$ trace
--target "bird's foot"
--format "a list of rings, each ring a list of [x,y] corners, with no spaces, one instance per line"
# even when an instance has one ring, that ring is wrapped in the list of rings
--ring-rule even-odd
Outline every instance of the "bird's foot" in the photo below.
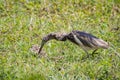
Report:
[[[93,58],[94,56],[94,54],[98,54],[96,51],[98,50],[96,49],[92,52],[91,56],[92,55]]]
[[[96,56],[94,55],[99,53],[97,52],[92,54],[91,53],[92,57]]]

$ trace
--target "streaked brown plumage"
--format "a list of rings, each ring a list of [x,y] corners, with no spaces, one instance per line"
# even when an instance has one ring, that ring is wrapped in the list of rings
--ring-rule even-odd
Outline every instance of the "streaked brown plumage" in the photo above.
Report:
[[[55,33],[51,33],[46,36],[42,39],[42,42],[38,53],[40,53],[45,43],[50,40],[54,39],[60,41],[64,41],[68,40],[72,42],[73,43],[74,43],[79,46],[87,53],[89,52],[86,52],[90,49],[96,50],[100,48],[107,49],[109,46],[109,44],[103,40],[96,37],[88,33],[75,30],[67,34],[66,33],[60,34]]]

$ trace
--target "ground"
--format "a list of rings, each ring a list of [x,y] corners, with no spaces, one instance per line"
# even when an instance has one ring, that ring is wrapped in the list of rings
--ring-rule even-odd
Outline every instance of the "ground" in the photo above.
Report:
[[[89,80],[120,80],[120,0],[35,0],[0,0],[0,57],[0,80]],[[109,43],[110,47],[109,49],[99,49],[95,55],[90,57],[83,60],[82,58],[86,55],[84,51],[79,47],[68,41],[64,42],[59,42],[54,40],[50,41],[44,46],[43,50],[45,53],[45,55],[41,56],[30,50],[33,45],[40,45],[42,38],[46,35],[52,32],[64,32],[68,33],[73,30],[78,30],[87,32],[92,34],[100,38],[101,38]],[[91,51],[88,52],[91,54]]]

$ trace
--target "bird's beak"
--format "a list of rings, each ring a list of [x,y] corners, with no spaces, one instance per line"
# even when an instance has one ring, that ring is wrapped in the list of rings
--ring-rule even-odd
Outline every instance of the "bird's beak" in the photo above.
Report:
[[[56,38],[55,36],[57,35],[52,33],[50,34],[49,34],[42,39],[42,42],[40,48],[38,52],[39,55],[45,43],[48,41]]]
[[[38,52],[39,55],[43,47],[46,42],[47,41],[42,40],[42,42]]]

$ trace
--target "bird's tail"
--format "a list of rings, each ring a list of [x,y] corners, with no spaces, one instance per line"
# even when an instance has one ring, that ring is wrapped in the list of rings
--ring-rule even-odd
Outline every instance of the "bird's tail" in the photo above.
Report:
[[[99,47],[103,48],[104,49],[108,49],[109,48],[109,44],[105,41],[101,39],[96,39],[98,40],[95,40]]]

